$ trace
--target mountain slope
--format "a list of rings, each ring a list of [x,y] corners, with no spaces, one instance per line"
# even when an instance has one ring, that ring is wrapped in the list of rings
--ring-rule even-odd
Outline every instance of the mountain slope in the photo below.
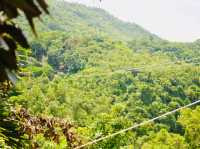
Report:
[[[51,8],[51,18],[48,16],[44,18],[42,23],[37,23],[38,39],[31,38],[32,56],[35,58],[27,57],[26,50],[21,49],[21,55],[18,60],[22,67],[21,79],[16,85],[9,95],[11,104],[28,109],[30,113],[36,116],[54,117],[66,120],[77,127],[70,131],[75,132],[82,142],[86,143],[94,139],[108,135],[129,127],[137,123],[148,120],[197,100],[200,99],[200,69],[199,64],[200,50],[200,45],[198,41],[193,43],[173,43],[162,40],[134,24],[125,23],[111,16],[103,10],[93,8],[89,8],[81,5],[64,2],[57,3],[53,0],[49,0]],[[199,128],[198,115],[198,108],[193,116],[190,116],[186,113],[178,113],[164,117],[150,124],[95,144],[89,148],[97,149],[101,148],[105,149],[118,148],[125,149],[134,147],[143,149],[158,148],[183,149],[188,149],[188,146],[195,148],[199,147],[199,131],[193,131],[193,128]],[[38,142],[38,147],[42,149],[53,148],[65,149],[68,145],[68,140],[65,139],[60,129],[53,129],[52,132],[61,138],[56,142],[50,141],[41,134],[37,135],[33,135],[34,142]],[[25,22],[22,17],[20,23],[26,29]],[[183,127],[187,124],[193,127],[187,128]],[[30,31],[26,30],[27,35],[30,35]],[[194,135],[197,139],[193,139]]]
[[[86,27],[90,27],[96,30],[99,30],[111,35],[125,39],[129,39],[137,37],[155,37],[155,36],[139,26],[135,24],[127,23],[123,22],[120,20],[112,16],[108,13],[102,9],[94,8],[87,7],[83,5],[73,4],[65,2],[57,4],[55,9],[55,12],[57,7],[57,9],[63,10],[56,13],[56,16],[60,16],[65,15],[66,18],[71,18],[71,23],[76,24],[81,24],[85,26]],[[65,20],[67,24],[67,22],[69,21]]]
[[[120,20],[111,15],[107,12],[104,10],[96,8],[88,7],[80,4],[70,3],[64,1],[60,1],[54,0],[56,1],[49,1],[51,8],[50,7],[51,17],[48,16],[44,17],[42,23],[41,22],[37,23],[37,28],[39,32],[47,30],[45,31],[53,30],[70,32],[83,33],[83,34],[92,32],[101,34],[105,34],[111,36],[116,39],[123,40],[131,40],[134,38],[152,38],[159,39],[156,35],[152,34],[138,25],[133,23],[127,23]],[[24,22],[21,18],[20,23]],[[23,23],[24,25],[24,29],[27,26]]]

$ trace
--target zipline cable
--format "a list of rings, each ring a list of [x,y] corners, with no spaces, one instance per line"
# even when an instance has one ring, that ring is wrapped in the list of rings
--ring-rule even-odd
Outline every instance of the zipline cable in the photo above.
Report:
[[[200,103],[200,100],[198,100],[194,102],[184,106],[176,109],[172,111],[166,113],[154,118],[143,122],[132,126],[128,128],[124,129],[112,134],[108,135],[104,137],[102,137],[98,139],[92,141],[82,145],[75,148],[73,149],[81,149],[87,146],[89,146],[97,143],[101,141],[105,140],[109,138],[111,138],[115,136],[131,130],[141,126],[145,125],[161,118],[172,114],[183,109],[193,106],[199,103]]]

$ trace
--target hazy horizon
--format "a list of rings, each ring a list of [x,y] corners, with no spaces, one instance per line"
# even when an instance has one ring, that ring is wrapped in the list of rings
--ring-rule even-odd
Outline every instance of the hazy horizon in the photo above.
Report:
[[[116,17],[127,22],[132,22],[137,24],[141,26],[154,34],[158,35],[162,38],[172,41],[185,42],[189,42],[194,41],[200,38],[200,27],[199,29],[200,21],[200,15],[198,13],[200,6],[200,1],[196,0],[169,0],[165,1],[161,0],[125,0],[121,1],[107,0],[102,0],[101,4],[98,0],[65,0],[71,2],[77,2],[88,6],[97,7],[104,9]]]

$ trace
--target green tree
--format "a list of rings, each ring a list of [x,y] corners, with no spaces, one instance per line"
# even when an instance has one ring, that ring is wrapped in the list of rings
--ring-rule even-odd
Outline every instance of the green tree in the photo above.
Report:
[[[191,149],[196,149],[200,148],[200,118],[199,120],[200,114],[200,107],[197,107],[197,108],[193,110],[191,109],[187,109],[182,111],[180,116],[178,120],[179,123],[184,126],[185,131],[184,138],[185,136],[186,140],[190,146]]]
[[[145,140],[144,144],[142,144],[141,148],[144,149],[188,149],[189,145],[186,142],[184,138],[185,137],[179,136],[181,135],[175,134],[169,133],[169,132],[163,129],[163,130],[160,131],[160,132],[150,135],[148,140]]]

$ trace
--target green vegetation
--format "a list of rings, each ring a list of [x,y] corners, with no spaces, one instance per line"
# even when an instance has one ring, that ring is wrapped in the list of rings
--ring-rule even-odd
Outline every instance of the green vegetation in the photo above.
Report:
[[[83,144],[94,139],[110,134],[157,116],[200,99],[200,42],[188,43],[173,43],[163,40],[134,24],[125,23],[111,16],[104,11],[99,9],[86,7],[81,5],[50,1],[52,8],[49,8],[53,18],[48,17],[44,18],[42,23],[38,23],[37,29],[39,34],[37,39],[31,36],[23,17],[18,20],[26,32],[26,34],[30,36],[31,52],[27,53],[22,48],[18,50],[19,63],[21,67],[20,74],[20,79],[15,86],[9,91],[8,98],[9,104],[17,109],[22,107],[27,109],[34,116],[56,118],[71,122],[74,127],[72,131],[76,134]],[[199,106],[192,109],[187,109],[133,130],[90,146],[89,148],[118,149],[138,148],[147,149],[195,149],[200,147]],[[70,147],[69,140],[66,140],[59,127],[55,130],[61,135],[59,141],[46,137],[41,133],[33,135],[31,139],[41,148],[63,148]],[[0,143],[4,146],[9,145],[0,135]]]

